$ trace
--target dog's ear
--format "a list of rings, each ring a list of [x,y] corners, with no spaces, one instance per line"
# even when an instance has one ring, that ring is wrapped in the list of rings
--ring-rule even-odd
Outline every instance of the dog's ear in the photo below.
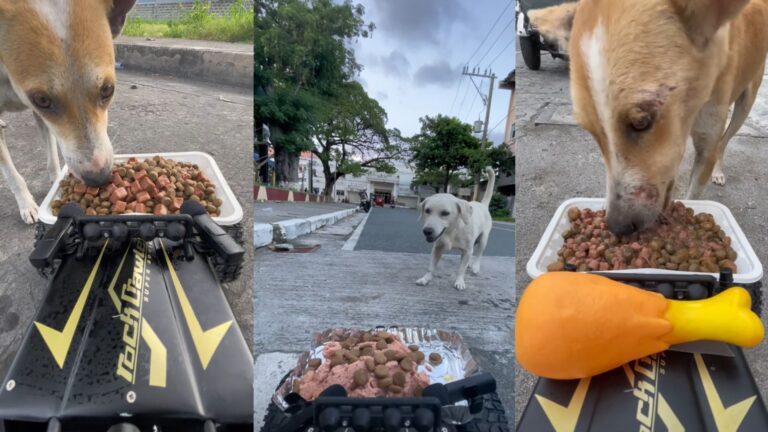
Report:
[[[126,19],[129,12],[133,7],[137,0],[108,0],[108,19],[113,37],[116,38],[121,32],[125,24]]]
[[[532,10],[528,12],[528,16],[531,26],[543,36],[546,40],[557,43],[560,48],[565,51],[568,49],[572,25],[578,6],[578,2],[571,2],[545,8]]]
[[[469,225],[471,216],[472,215],[473,209],[469,202],[462,200],[457,200],[456,205],[457,203],[457,210],[461,219],[465,225]]]
[[[750,0],[671,0],[692,42],[700,48],[704,48],[719,29],[730,20],[738,15],[744,7],[748,4]]]
[[[423,213],[425,206],[426,203],[428,199],[429,198],[425,199],[418,204],[418,220],[421,221],[423,217]]]

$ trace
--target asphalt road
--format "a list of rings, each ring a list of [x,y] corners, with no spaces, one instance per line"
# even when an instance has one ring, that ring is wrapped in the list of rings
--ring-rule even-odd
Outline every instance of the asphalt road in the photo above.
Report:
[[[253,131],[252,98],[250,90],[119,71],[116,98],[109,112],[109,131],[116,153],[147,153],[200,150],[213,155],[244,210],[244,227],[252,226],[250,207],[252,199],[252,143]],[[21,339],[46,291],[46,281],[35,272],[27,260],[33,246],[34,228],[22,222],[12,194],[4,180],[0,178],[0,202],[7,203],[0,207],[0,238],[3,245],[0,249],[0,372],[4,368]],[[30,112],[2,114],[2,119],[8,123],[7,136],[9,151],[19,172],[26,180],[39,205],[51,186],[45,169],[46,159],[39,134]],[[224,287],[224,291],[247,341],[252,340],[252,259],[252,247],[246,246],[244,277]],[[245,238],[249,243],[252,236],[246,233]]]
[[[517,268],[524,269],[539,240],[556,209],[564,200],[574,197],[601,197],[605,194],[604,168],[598,147],[589,134],[577,126],[569,125],[570,103],[568,70],[567,63],[543,56],[541,71],[531,71],[523,65],[522,57],[518,53],[517,90],[517,175],[518,193],[515,207],[517,227]],[[765,221],[768,214],[768,185],[765,168],[768,164],[767,135],[761,127],[765,122],[755,116],[760,112],[765,112],[768,95],[764,86],[756,108],[743,131],[732,140],[727,149],[724,162],[727,184],[723,187],[710,185],[702,198],[718,201],[729,207],[764,265],[768,264],[768,232]],[[757,348],[746,350],[746,354],[764,401],[768,395],[768,341],[764,341]],[[516,419],[518,419],[530,397],[536,379],[518,366],[516,372]],[[692,148],[688,148],[678,181],[675,197],[682,198],[688,183],[692,160]],[[531,278],[522,269],[516,276],[517,294],[521,295]],[[768,313],[764,305],[762,315],[764,325],[768,325]]]
[[[255,423],[258,431],[273,391],[286,372],[295,366],[299,353],[310,348],[311,335],[329,328],[369,328],[381,325],[436,328],[458,331],[462,334],[480,368],[493,373],[498,382],[499,393],[509,414],[513,413],[513,337],[514,261],[511,257],[487,256],[483,259],[480,275],[467,277],[467,290],[458,291],[451,287],[460,257],[452,255],[444,257],[432,282],[423,288],[414,282],[423,275],[428,265],[429,256],[421,252],[366,250],[342,250],[365,215],[360,212],[333,225],[301,238],[295,242],[319,244],[321,248],[311,253],[275,253],[264,247],[256,251],[254,276],[256,281],[254,293],[255,321],[254,349],[256,357],[254,393]],[[368,219],[366,230],[383,224],[406,230],[406,226],[393,224],[385,218]],[[369,215],[394,215],[399,213],[377,209]],[[418,226],[414,216],[406,213],[409,224]]]
[[[390,252],[400,252],[430,254],[432,249],[432,244],[426,242],[422,233],[422,224],[418,220],[418,213],[416,209],[392,208],[373,208],[370,213],[361,235],[354,250],[368,250]],[[484,256],[500,256],[513,257],[515,250],[515,225],[511,223],[494,222],[491,234]],[[460,252],[453,250],[449,254],[459,254]]]

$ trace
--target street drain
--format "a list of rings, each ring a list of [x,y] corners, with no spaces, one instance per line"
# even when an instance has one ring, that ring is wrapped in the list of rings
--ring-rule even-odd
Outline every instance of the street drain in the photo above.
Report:
[[[310,253],[320,249],[321,245],[319,244],[296,244],[285,243],[281,244],[273,244],[267,247],[272,251],[279,253]]]

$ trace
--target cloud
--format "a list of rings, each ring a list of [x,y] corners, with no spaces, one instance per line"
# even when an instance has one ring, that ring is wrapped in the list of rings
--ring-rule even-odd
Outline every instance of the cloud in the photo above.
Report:
[[[460,69],[454,69],[446,60],[440,60],[438,62],[421,66],[414,75],[414,80],[417,85],[435,85],[443,87],[449,87],[455,83],[460,76]]]
[[[375,94],[375,98],[380,101],[383,101],[388,99],[388,95],[386,93],[382,92],[376,92]]]
[[[390,37],[404,41],[412,45],[439,45],[444,44],[444,37],[447,32],[455,29],[455,24],[470,24],[470,13],[460,0],[387,0],[373,2],[377,15],[374,21],[377,26]]]
[[[387,72],[387,74],[399,77],[408,77],[410,72],[410,63],[406,56],[399,50],[393,50],[388,55],[382,56],[371,55],[367,62],[369,66],[381,69]]]

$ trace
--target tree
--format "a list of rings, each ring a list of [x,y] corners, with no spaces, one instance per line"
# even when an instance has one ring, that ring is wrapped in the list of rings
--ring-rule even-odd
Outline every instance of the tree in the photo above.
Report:
[[[298,158],[301,151],[312,149],[313,128],[323,116],[324,105],[338,94],[339,88],[354,78],[361,68],[356,61],[350,41],[360,37],[368,37],[374,28],[373,24],[366,24],[363,19],[364,8],[347,0],[341,3],[330,0],[263,0],[256,8],[254,49],[255,113],[255,125],[267,124],[271,128],[277,166],[278,182],[295,181],[298,176]]]
[[[391,174],[397,172],[393,162],[402,158],[407,149],[397,129],[386,129],[387,116],[385,111],[374,98],[369,97],[359,82],[351,81],[340,87],[336,96],[326,104],[321,120],[314,129],[316,144],[312,150],[322,163],[325,180],[324,194],[330,197],[335,181],[348,174],[358,176],[370,169]]]
[[[415,182],[419,183],[434,178],[436,172],[440,174],[440,184],[445,191],[455,174],[464,169],[468,169],[475,166],[482,151],[481,141],[472,135],[472,126],[462,123],[458,118],[439,115],[435,117],[426,116],[420,119],[422,125],[421,132],[410,139],[412,156],[410,160],[415,167]]]

